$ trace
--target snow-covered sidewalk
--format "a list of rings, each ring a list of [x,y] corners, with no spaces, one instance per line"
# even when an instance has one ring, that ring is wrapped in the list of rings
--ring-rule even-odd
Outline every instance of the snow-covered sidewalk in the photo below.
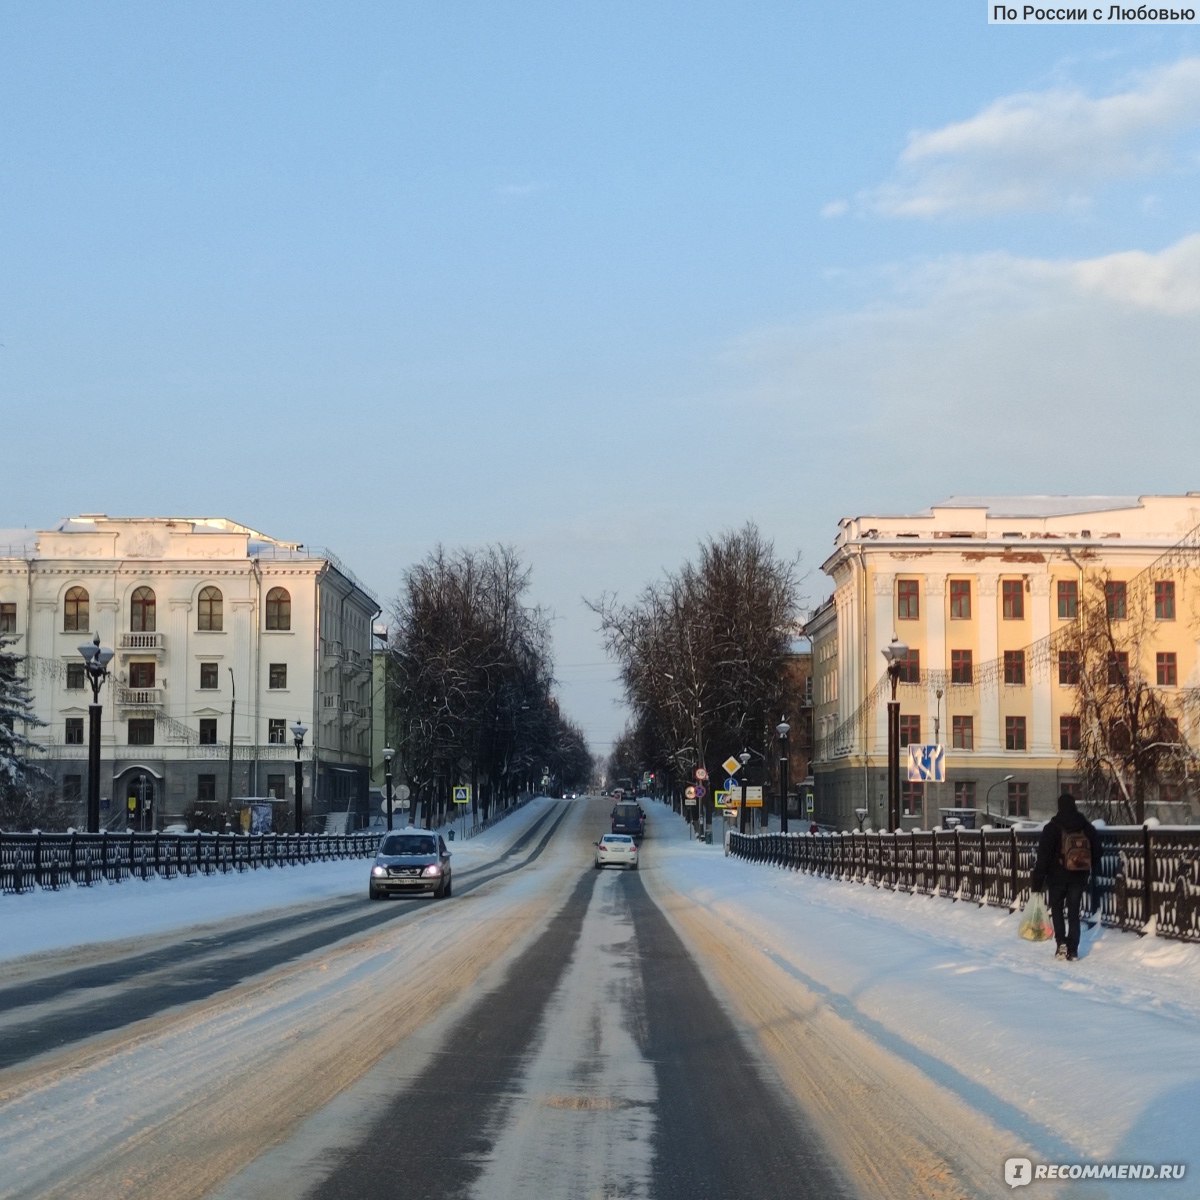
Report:
[[[1200,1182],[1195,1113],[1200,1110],[1200,947],[1097,927],[1084,933],[1079,962],[1055,961],[1052,943],[1031,944],[1019,938],[1015,913],[942,898],[898,894],[854,883],[837,882],[725,856],[718,837],[712,847],[689,838],[683,821],[655,805],[648,858],[714,920],[732,926],[822,1003],[871,1039],[882,1051],[911,1063],[965,1108],[980,1112],[1012,1136],[1012,1153],[1043,1162],[1186,1163],[1192,1173],[1184,1182],[1129,1183],[1138,1195],[1196,1196]],[[1116,1195],[1110,1188],[1065,1194]]]

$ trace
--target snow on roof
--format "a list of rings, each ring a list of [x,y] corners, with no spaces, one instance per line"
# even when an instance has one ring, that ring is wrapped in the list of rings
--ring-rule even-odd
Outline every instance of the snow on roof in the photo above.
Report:
[[[934,510],[952,508],[984,509],[993,518],[1033,518],[1054,517],[1137,508],[1141,506],[1141,496],[1094,495],[1090,496],[1019,495],[1015,496],[955,496],[935,504],[919,515],[932,515]]]

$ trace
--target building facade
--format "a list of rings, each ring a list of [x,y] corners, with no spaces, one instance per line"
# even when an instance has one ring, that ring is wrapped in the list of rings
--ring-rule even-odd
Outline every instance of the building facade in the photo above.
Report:
[[[883,651],[896,639],[907,648],[899,668],[902,828],[928,828],[952,814],[998,823],[1049,817],[1062,788],[1079,790],[1077,752],[1081,738],[1078,664],[1068,646],[1087,596],[1101,586],[1115,636],[1111,670],[1140,670],[1179,716],[1176,735],[1184,746],[1200,746],[1193,702],[1200,693],[1200,492],[1179,496],[954,498],[915,515],[847,517],[840,522],[834,552],[821,567],[834,583],[834,593],[811,615],[806,627],[813,644],[814,786],[819,820],[851,829],[863,821],[884,829],[887,810],[887,704],[892,692]],[[1155,790],[1145,813],[1172,822],[1197,819],[1196,792],[1186,783]],[[945,746],[945,782],[907,782],[907,743]]]
[[[193,806],[236,811],[244,798],[271,798],[277,806],[275,828],[290,827],[297,755],[291,726],[307,725],[301,757],[306,825],[316,827],[326,812],[365,809],[371,753],[371,628],[380,606],[330,553],[278,540],[223,518],[116,518],[88,515],[68,519],[52,530],[0,534],[0,592],[0,626],[19,638],[13,650],[25,657],[36,715],[47,724],[31,733],[46,750],[43,763],[63,799],[84,814],[91,693],[79,647],[96,637],[114,653],[101,694],[101,825],[112,828],[159,828],[182,818]]]

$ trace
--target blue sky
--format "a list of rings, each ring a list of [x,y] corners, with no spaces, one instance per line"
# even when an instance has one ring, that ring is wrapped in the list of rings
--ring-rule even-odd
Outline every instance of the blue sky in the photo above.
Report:
[[[552,609],[563,707],[604,753],[625,719],[584,595],[626,597],[693,555],[702,538],[755,521],[784,557],[800,554],[812,603],[828,593],[819,570],[842,515],[915,510],[952,494],[1181,492],[1197,488],[1195,382],[1200,376],[1200,29],[1182,26],[988,26],[986,3],[503,3],[7,3],[0,6],[0,389],[8,467],[0,525],[44,527],[71,513],[230,516],[275,536],[331,547],[389,606],[406,568],[436,545],[512,544],[534,570],[531,599]]]

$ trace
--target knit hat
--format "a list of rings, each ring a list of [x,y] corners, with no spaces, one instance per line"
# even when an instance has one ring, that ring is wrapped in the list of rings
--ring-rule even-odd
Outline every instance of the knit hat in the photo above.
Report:
[[[1059,796],[1057,805],[1059,816],[1065,816],[1077,812],[1077,806],[1074,796],[1070,793],[1065,791]]]

